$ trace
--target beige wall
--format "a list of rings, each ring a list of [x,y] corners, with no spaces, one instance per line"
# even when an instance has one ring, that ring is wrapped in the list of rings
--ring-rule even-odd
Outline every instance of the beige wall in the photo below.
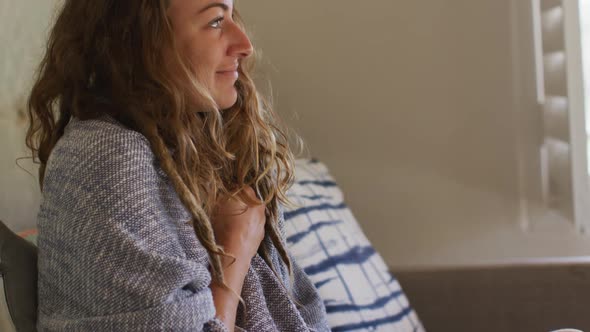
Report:
[[[35,218],[39,203],[39,193],[36,170],[30,159],[21,160],[17,163],[26,170],[16,167],[16,159],[27,156],[27,152],[24,144],[25,122],[24,105],[27,93],[30,87],[32,76],[40,57],[49,21],[52,16],[55,0],[48,1],[28,0],[0,0],[0,76],[0,218],[10,227],[15,230],[22,230],[35,225]]]
[[[511,7],[519,0],[386,1],[286,0],[240,1],[240,7],[254,34],[254,42],[263,52],[266,63],[261,67],[273,84],[276,107],[283,116],[309,143],[312,154],[327,164],[346,195],[346,199],[371,240],[390,265],[397,267],[438,264],[459,264],[513,258],[590,254],[588,238],[574,233],[572,228],[558,226],[559,231],[522,232],[520,226],[519,184],[523,175],[535,173],[534,167],[522,168],[517,138],[523,136],[522,124],[535,125],[514,115],[531,105],[530,77],[517,77],[522,73],[530,75],[530,62],[517,63],[518,47],[528,44],[527,40],[515,41],[510,25]],[[19,123],[17,110],[28,87],[31,72],[41,46],[53,2],[0,0],[0,40],[4,46],[0,58],[0,217],[16,230],[33,226],[38,200],[36,180],[15,166],[14,159],[24,155],[23,128]],[[535,137],[526,134],[524,145],[534,146]],[[534,193],[539,185],[529,182],[525,191]],[[27,161],[22,165],[34,172]],[[525,88],[517,86],[521,80]]]
[[[327,164],[345,193],[347,201],[369,237],[391,267],[441,264],[466,264],[535,257],[590,254],[589,238],[578,235],[568,226],[526,233],[521,230],[518,156],[523,157],[516,140],[522,132],[516,114],[531,103],[532,77],[519,78],[521,69],[525,74],[533,62],[518,63],[522,46],[531,43],[527,40],[516,41],[510,25],[516,2],[504,0],[401,1],[273,0],[238,3],[253,33],[254,45],[262,49],[266,63],[263,68],[272,82],[277,110],[307,140],[313,155]],[[529,183],[523,192],[534,192],[539,184]],[[525,137],[523,144],[534,146],[534,137]],[[537,171],[530,163],[524,175]],[[521,80],[528,86],[517,86]]]

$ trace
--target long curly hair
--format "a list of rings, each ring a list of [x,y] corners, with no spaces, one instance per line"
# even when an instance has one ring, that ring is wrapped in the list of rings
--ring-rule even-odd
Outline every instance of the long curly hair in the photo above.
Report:
[[[291,274],[291,264],[278,230],[279,202],[292,207],[285,193],[294,181],[294,155],[290,148],[286,128],[272,109],[271,103],[258,92],[251,77],[255,63],[255,56],[241,59],[236,87],[238,94],[237,102],[229,109],[219,110],[208,89],[197,78],[186,58],[179,51],[173,36],[173,28],[167,14],[168,0],[65,0],[49,36],[46,51],[38,69],[27,107],[30,124],[27,132],[26,143],[39,167],[39,183],[42,190],[45,170],[49,156],[71,118],[93,119],[107,114],[146,137],[160,165],[168,176],[182,203],[192,215],[191,223],[198,239],[209,253],[212,279],[226,287],[220,257],[229,255],[215,241],[211,218],[215,205],[219,198],[231,195],[246,203],[252,203],[243,189],[249,186],[257,191],[266,205],[266,232]],[[262,244],[259,252],[273,270],[268,247]],[[235,8],[232,19],[245,31],[244,24]],[[293,135],[301,146],[303,140]]]

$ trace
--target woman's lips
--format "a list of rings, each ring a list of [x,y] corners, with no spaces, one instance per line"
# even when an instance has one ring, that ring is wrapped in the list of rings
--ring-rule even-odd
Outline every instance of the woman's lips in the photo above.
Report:
[[[222,77],[230,79],[237,79],[239,75],[238,72],[239,71],[226,71],[222,72],[217,72],[216,74],[221,76]]]

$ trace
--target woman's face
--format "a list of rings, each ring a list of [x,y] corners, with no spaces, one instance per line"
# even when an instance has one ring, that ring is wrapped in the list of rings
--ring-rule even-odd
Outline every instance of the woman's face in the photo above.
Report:
[[[168,15],[172,23],[176,40],[184,55],[190,60],[198,79],[208,87],[214,99],[222,110],[233,106],[237,99],[237,91],[234,85],[237,80],[239,60],[252,54],[252,46],[247,36],[232,19],[233,9],[233,0],[171,0],[168,10]]]

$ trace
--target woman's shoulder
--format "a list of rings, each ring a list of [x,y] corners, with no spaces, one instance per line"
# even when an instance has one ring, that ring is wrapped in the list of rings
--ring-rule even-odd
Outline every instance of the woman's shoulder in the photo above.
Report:
[[[95,119],[83,120],[72,118],[65,128],[63,136],[59,139],[52,151],[48,160],[45,171],[44,187],[55,185],[60,186],[66,183],[99,181],[103,183],[108,183],[107,179],[118,180],[125,178],[139,178],[140,176],[155,175],[157,171],[154,154],[152,152],[147,138],[139,132],[129,129],[114,119],[107,116],[103,116]]]
[[[80,120],[76,118],[72,118],[65,128],[63,136],[59,139],[52,151],[47,164],[50,164],[65,160],[69,163],[74,160],[79,162],[84,160],[90,162],[101,161],[108,161],[111,159],[126,158],[141,159],[152,155],[149,142],[145,136],[138,132],[128,128],[110,116],[105,115],[98,118],[86,120]]]
[[[111,152],[108,150],[115,150],[126,151],[136,149],[149,149],[149,143],[146,137],[140,133],[126,127],[121,123],[108,115],[104,115],[97,118],[85,120],[81,120],[73,117],[64,129],[64,134],[59,140],[55,148],[57,150],[65,148],[75,150],[90,150],[94,152]]]

